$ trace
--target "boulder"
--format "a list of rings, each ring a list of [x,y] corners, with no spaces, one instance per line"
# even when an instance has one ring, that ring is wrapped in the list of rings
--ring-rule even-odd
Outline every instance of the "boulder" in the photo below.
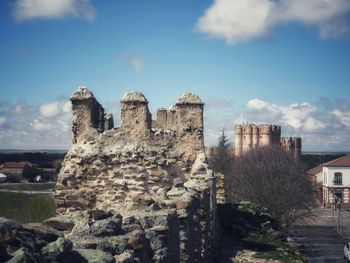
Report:
[[[74,226],[74,222],[70,219],[63,217],[56,216],[58,217],[53,217],[45,220],[44,223],[46,225],[60,231],[71,230],[72,230]]]
[[[104,211],[104,210],[95,209],[93,210],[89,210],[88,212],[91,217],[95,220],[100,220],[105,219],[112,216],[113,215],[109,212]]]
[[[40,223],[31,223],[27,224],[24,224],[23,226],[25,230],[27,230],[35,235],[37,239],[40,239],[48,242],[52,242],[63,236],[61,232],[57,231],[57,230],[46,226]]]
[[[46,261],[50,262],[54,262],[59,261],[72,250],[73,244],[70,240],[60,237],[55,241],[50,243],[43,248],[42,248],[41,252]]]
[[[98,237],[114,236],[123,234],[124,232],[121,227],[122,225],[122,221],[120,218],[116,217],[111,219],[110,218],[94,222],[91,226],[91,235]]]
[[[132,249],[132,247],[128,242],[128,237],[126,236],[115,236],[117,237],[101,238],[100,240],[96,241],[97,245],[97,249],[98,249],[111,253],[112,255],[121,254],[125,251],[128,250]]]
[[[129,250],[122,253],[123,254],[117,255],[115,257],[115,259],[117,263],[134,263],[134,259],[135,253],[133,250]]]
[[[23,247],[19,249],[12,254],[12,258],[5,263],[45,263],[45,261],[43,257],[39,254],[32,250],[24,247]]]
[[[7,218],[1,217],[0,218],[0,226],[3,228],[5,228],[11,231],[16,230],[23,229],[22,225],[13,220]]]

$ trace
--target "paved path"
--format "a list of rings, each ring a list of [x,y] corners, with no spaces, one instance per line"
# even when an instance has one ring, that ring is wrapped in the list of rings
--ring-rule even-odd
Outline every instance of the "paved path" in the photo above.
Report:
[[[337,213],[333,214],[330,209],[322,208],[317,209],[315,219],[309,221],[304,224],[292,228],[291,233],[296,242],[301,245],[301,249],[310,260],[311,263],[319,263],[324,262],[335,263],[346,262],[343,257],[343,249],[346,242],[349,242],[350,232],[350,213],[347,211],[342,211],[343,224],[343,228],[341,231],[337,231]]]

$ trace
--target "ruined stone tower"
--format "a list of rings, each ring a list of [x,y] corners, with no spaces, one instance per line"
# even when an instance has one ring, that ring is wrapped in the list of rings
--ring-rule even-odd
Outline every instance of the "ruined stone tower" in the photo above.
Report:
[[[102,133],[105,129],[109,129],[113,128],[113,118],[112,114],[108,113],[105,114],[104,109],[89,90],[84,86],[80,86],[78,90],[70,97],[72,104],[73,116],[72,125],[73,139],[73,143],[77,143],[81,139],[87,139],[91,136],[96,136],[97,133]]]
[[[145,233],[144,240],[150,247],[142,250],[139,244],[135,245],[135,262],[211,262],[215,230],[216,188],[214,176],[206,161],[203,140],[203,103],[198,96],[190,93],[183,94],[169,110],[163,108],[157,111],[157,118],[153,122],[148,107],[148,101],[141,92],[128,92],[121,100],[120,127],[113,129],[113,117],[105,112],[92,93],[83,86],[71,96],[73,111],[73,137],[72,144],[63,162],[56,186],[55,200],[57,213],[68,216],[72,213],[81,213],[98,209],[118,212],[123,218],[123,229]],[[87,245],[78,239],[74,241],[74,246],[79,248]],[[93,243],[98,247],[99,237],[86,237]],[[126,233],[124,239],[132,236]]]
[[[184,155],[184,159],[188,160],[192,158],[190,152],[193,151],[197,151],[204,148],[203,123],[203,108],[204,104],[198,96],[191,93],[185,93],[180,97],[172,107],[168,110],[161,108],[157,110],[157,117],[153,124],[154,128],[175,131],[178,139],[177,150],[179,153]]]
[[[129,134],[133,138],[141,138],[145,137],[150,136],[152,122],[152,118],[148,108],[148,102],[142,93],[138,92],[131,92],[125,94],[121,101],[121,116],[120,129]]]
[[[292,152],[294,155],[296,160],[300,160],[301,154],[301,138],[296,137],[292,138],[281,138],[281,126],[273,125],[268,125],[264,124],[262,125],[249,124],[245,125],[235,125],[235,156],[239,157],[245,154],[250,150],[256,148],[267,146],[280,146],[288,151]]]

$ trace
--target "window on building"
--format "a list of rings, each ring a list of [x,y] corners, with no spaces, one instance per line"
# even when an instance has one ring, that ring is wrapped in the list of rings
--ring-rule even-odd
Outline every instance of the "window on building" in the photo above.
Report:
[[[342,173],[338,172],[337,171],[334,175],[334,184],[337,185],[341,185],[342,183]]]

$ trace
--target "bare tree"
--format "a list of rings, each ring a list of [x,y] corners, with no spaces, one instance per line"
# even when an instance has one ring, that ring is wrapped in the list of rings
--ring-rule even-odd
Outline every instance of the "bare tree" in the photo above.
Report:
[[[249,151],[246,155],[235,160],[232,167],[231,174],[225,177],[225,188],[229,199],[237,201],[249,201],[265,207],[271,215],[281,222],[286,229],[294,223],[312,214],[315,203],[312,184],[308,179],[300,162],[295,161],[294,157],[280,147],[265,147]]]

